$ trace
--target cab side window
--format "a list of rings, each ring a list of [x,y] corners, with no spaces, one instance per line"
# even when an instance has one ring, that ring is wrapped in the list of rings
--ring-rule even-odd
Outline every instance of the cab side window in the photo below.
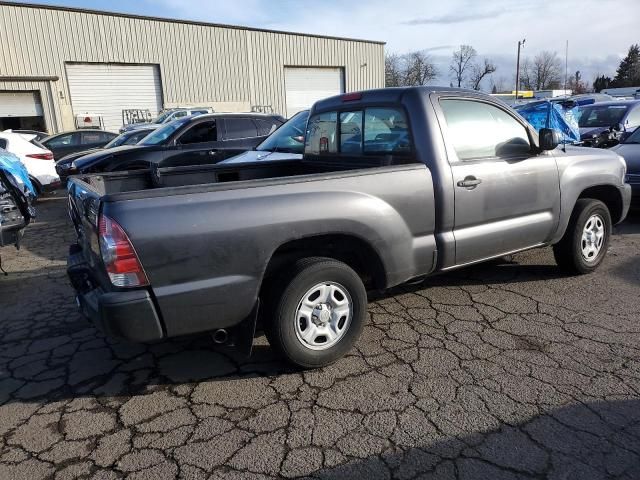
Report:
[[[178,141],[179,144],[190,144],[212,142],[217,141],[217,130],[215,121],[206,121],[194,125],[181,136]]]
[[[73,145],[77,145],[79,140],[79,135],[76,133],[71,133],[67,134],[61,135],[43,143],[48,147],[64,147]]]
[[[260,119],[254,119],[258,129],[258,135],[261,136],[269,135],[277,129],[279,125],[277,122]]]
[[[514,157],[527,155],[531,153],[531,147],[527,131],[524,126],[513,117],[498,107],[480,101],[453,99],[442,99],[440,103],[447,125],[447,136],[460,160],[466,160],[495,157]]]
[[[225,119],[226,132],[225,139],[227,140],[256,137],[258,135],[256,127],[253,121],[249,118],[233,118],[229,117]]]
[[[103,134],[99,132],[82,132],[81,137],[81,144],[88,144],[99,143],[106,139],[106,136],[103,136]]]

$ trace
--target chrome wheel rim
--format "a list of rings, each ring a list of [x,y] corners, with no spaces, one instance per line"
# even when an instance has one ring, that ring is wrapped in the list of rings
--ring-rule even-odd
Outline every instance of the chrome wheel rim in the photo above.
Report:
[[[304,346],[312,350],[324,350],[332,347],[340,341],[348,330],[351,322],[353,311],[353,302],[346,288],[338,283],[330,282],[323,282],[317,284],[308,290],[299,301],[294,320],[295,331],[298,341]]]
[[[596,260],[601,252],[605,237],[605,229],[604,222],[601,216],[597,214],[593,214],[587,221],[584,226],[581,241],[581,250],[583,258],[588,262],[592,262]]]

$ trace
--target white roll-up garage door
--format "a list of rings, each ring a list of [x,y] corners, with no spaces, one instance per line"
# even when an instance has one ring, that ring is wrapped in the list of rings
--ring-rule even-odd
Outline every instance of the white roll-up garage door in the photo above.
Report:
[[[66,67],[72,106],[74,115],[90,114],[103,116],[104,122],[104,128],[109,131],[117,132],[123,123],[122,116],[122,110],[131,109],[148,109],[154,117],[162,108],[162,94],[160,76],[157,66],[151,65],[91,64],[68,64]]]
[[[295,67],[285,67],[285,85],[287,117],[289,118],[298,112],[310,108],[317,101],[327,97],[344,93],[344,77],[342,68],[317,68]]]
[[[43,111],[38,92],[0,92],[0,117],[28,117],[43,116]]]

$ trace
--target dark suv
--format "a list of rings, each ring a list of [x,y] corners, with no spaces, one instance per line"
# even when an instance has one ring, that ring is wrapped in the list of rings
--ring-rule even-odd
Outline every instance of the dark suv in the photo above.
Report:
[[[73,163],[75,173],[105,172],[146,168],[153,164],[164,167],[205,164],[214,164],[244,151],[252,149],[283,123],[285,119],[281,116],[252,113],[214,113],[183,118],[169,123],[157,129],[136,145],[119,147],[84,156]]]

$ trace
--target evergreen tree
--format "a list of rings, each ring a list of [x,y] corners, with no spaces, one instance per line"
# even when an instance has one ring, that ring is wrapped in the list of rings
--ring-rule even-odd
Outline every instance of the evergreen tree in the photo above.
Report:
[[[636,86],[640,85],[640,44],[635,44],[630,47],[627,56],[621,61],[616,73],[616,75],[613,81],[613,86],[618,87],[623,87]]]
[[[609,77],[604,76],[606,75],[597,76],[593,83],[593,87],[594,91],[598,93],[604,89],[611,87],[612,81],[613,80]]]

